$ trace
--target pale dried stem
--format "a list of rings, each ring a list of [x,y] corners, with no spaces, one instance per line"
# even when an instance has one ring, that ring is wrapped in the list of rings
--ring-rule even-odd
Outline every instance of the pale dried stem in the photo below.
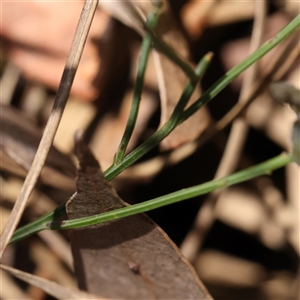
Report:
[[[283,77],[286,72],[290,69],[292,65],[299,55],[300,46],[298,40],[299,39],[296,33],[286,45],[278,56],[270,64],[270,66],[262,80],[256,80],[252,87],[246,100],[239,101],[220,121],[216,123],[215,127],[210,130],[207,135],[202,138],[198,141],[198,147],[202,145],[222,130],[245,111],[245,110],[256,98],[260,93],[270,82],[278,80]],[[209,222],[213,222],[213,220],[210,216],[214,215],[214,202],[216,199],[208,201],[208,204],[204,204],[205,207],[202,207],[202,212],[198,212],[203,216],[199,216],[202,220],[201,224],[195,225],[194,232],[188,234],[183,242],[182,247],[185,247],[186,254],[192,261],[196,255],[195,251],[201,247],[201,243],[205,236],[205,232],[204,228],[210,228]],[[239,127],[246,132],[245,125],[241,125],[237,123]],[[240,136],[236,138],[241,141],[244,138]],[[199,231],[201,231],[201,237],[199,237]],[[240,119],[241,124],[245,121]],[[241,149],[236,148],[237,151],[241,151]],[[243,134],[241,130],[239,135]],[[190,244],[190,247],[185,246]]]
[[[44,164],[58,127],[66,104],[70,93],[71,88],[79,63],[88,34],[93,18],[95,12],[98,5],[98,1],[92,0],[87,0],[84,5],[78,24],[66,64],[54,104],[36,154],[19,196],[15,204],[9,219],[3,231],[0,243],[0,259],[19,221],[24,210],[29,197],[33,190]]]
[[[196,257],[198,251],[207,233],[214,222],[215,218],[214,209],[218,199],[225,190],[216,190],[210,194],[199,211],[196,218],[194,226],[185,238],[181,246],[181,250],[188,260],[193,261]],[[239,118],[234,121],[232,127],[228,141],[220,163],[215,175],[214,179],[229,175],[231,173],[236,169],[246,138],[248,130],[248,125],[243,119]],[[250,46],[250,53],[254,52],[261,45],[263,36],[266,11],[266,2],[257,0],[255,7],[255,15],[254,24]],[[245,72],[245,77],[240,94],[239,101],[245,103],[249,94],[256,75],[258,63],[256,63]]]
[[[225,150],[219,166],[214,178],[218,178],[229,175],[231,173],[235,170],[246,138],[248,125],[244,121],[243,119],[236,119],[233,124]],[[249,52],[251,53],[255,51],[262,43],[263,36],[266,11],[267,6],[265,1],[261,1],[257,0],[255,7],[255,17]],[[245,73],[245,76],[242,87],[240,95],[238,102],[246,102],[251,90],[251,86],[252,86],[256,76],[257,72],[258,63],[254,63]]]

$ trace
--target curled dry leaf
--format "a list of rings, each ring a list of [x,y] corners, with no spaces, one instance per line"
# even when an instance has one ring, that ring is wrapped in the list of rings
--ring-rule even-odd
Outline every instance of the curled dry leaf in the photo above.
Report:
[[[188,78],[182,70],[161,53],[154,51],[155,62],[159,89],[161,100],[161,118],[160,127],[168,120],[174,109],[188,80]],[[155,30],[155,34],[160,37],[172,47],[184,59],[189,60],[190,53],[187,42],[179,27],[167,1],[164,1],[162,10]],[[210,120],[208,112],[205,108],[202,108],[185,122],[179,126],[166,138],[161,143],[161,149],[166,150],[173,149],[181,145],[198,137],[207,127]],[[99,4],[104,8],[108,10],[113,16],[140,33],[142,32],[141,26],[140,22],[128,21],[128,15],[132,14],[133,6],[144,18],[152,10],[152,4],[150,1],[146,2],[139,2],[129,1],[128,3],[118,2],[104,2]],[[197,88],[191,98],[189,105],[200,97],[200,89]]]
[[[1,163],[0,168],[18,175],[25,176],[32,163],[35,153],[42,135],[42,132],[28,119],[19,111],[9,106],[2,106],[0,107],[1,111],[1,125],[0,129],[1,141],[0,139]],[[51,147],[46,163],[41,175],[41,178],[44,183],[63,189],[74,191],[74,178],[76,170],[71,158],[58,150],[54,147]]]
[[[144,214],[140,214],[121,219],[81,229],[73,230],[71,237],[71,244],[75,267],[75,272],[78,278],[79,287],[92,293],[112,299],[212,299],[198,278],[194,270],[182,255],[178,249],[163,231],[163,230]],[[67,212],[69,219],[80,218],[102,213],[128,205],[120,198],[112,187],[105,179],[97,161],[84,143],[79,139],[74,147],[80,163],[77,181],[77,192],[67,203]]]
[[[290,104],[294,111],[299,114],[300,112],[300,90],[296,88],[292,85],[286,82],[275,82],[277,83],[272,83],[270,86],[270,91],[273,97],[274,98],[278,101],[282,103],[286,103]]]
[[[293,157],[295,162],[300,165],[300,90],[289,84],[284,82],[275,82],[270,87],[270,91],[273,97],[278,101],[282,103],[288,103],[291,107],[297,114],[297,119],[294,124],[293,129],[292,137],[293,145]]]
[[[11,267],[0,264],[0,267],[23,281],[40,289],[44,291],[50,295],[59,299],[78,299],[80,300],[85,299],[106,300],[99,297],[85,292],[77,290],[62,286],[54,282],[22,271]]]

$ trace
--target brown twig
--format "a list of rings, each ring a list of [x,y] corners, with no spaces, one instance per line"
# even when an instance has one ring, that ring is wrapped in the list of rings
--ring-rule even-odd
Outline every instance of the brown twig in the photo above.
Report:
[[[0,243],[0,259],[19,221],[24,210],[29,197],[33,190],[44,164],[58,127],[66,104],[70,93],[71,88],[79,63],[88,34],[96,9],[98,5],[98,1],[92,0],[87,0],[84,5],[76,30],[67,61],[64,70],[55,101],[41,140],[36,154],[19,196],[15,204],[8,221],[3,231]]]

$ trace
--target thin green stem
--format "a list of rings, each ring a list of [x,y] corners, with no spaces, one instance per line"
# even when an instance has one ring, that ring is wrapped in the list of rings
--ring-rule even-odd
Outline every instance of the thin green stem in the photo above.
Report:
[[[119,165],[114,164],[105,171],[104,174],[105,178],[109,181],[127,168],[152,149],[156,146],[177,126],[184,108],[191,96],[198,82],[204,74],[212,58],[212,54],[208,52],[200,61],[195,70],[195,74],[197,74],[197,80],[190,80],[184,90],[179,101],[174,110],[174,111],[168,121],[156,132],[146,141],[125,157]]]
[[[27,231],[22,228],[16,231],[11,242],[12,243],[20,240],[41,230],[52,229],[50,230],[61,229],[69,229],[80,228],[127,217],[132,215],[145,212],[192,198],[211,192],[217,189],[226,187],[243,182],[262,175],[269,174],[273,171],[286,165],[292,161],[292,158],[286,154],[282,154],[257,165],[225,177],[182,190],[147,201],[137,204],[101,214],[74,220],[70,220],[59,222],[40,222],[39,226],[31,227],[27,227]]]
[[[212,99],[219,93],[231,82],[240,74],[250,66],[261,58],[267,53],[289,36],[300,26],[300,14],[296,17],[272,39],[268,41],[258,49],[249,56],[242,62],[233,68],[229,71],[223,76],[214,84],[195,102],[189,107],[185,111],[182,116],[181,121],[182,122],[186,120],[204,105],[208,103]]]
[[[35,221],[28,224],[16,230],[13,235],[9,243],[11,244],[18,241],[18,240],[26,238],[30,236],[34,233],[44,230],[44,224],[52,221],[66,214],[65,208],[65,204],[63,204],[59,206],[54,210],[46,214]]]
[[[121,218],[148,211],[189,199],[211,192],[217,189],[226,187],[249,180],[258,176],[269,174],[273,171],[286,165],[292,161],[291,157],[286,154],[282,154],[257,165],[225,177],[192,187],[188,188],[166,195],[150,200],[137,204],[119,209],[98,215],[96,215],[75,220],[71,220],[60,222],[53,222],[44,225],[49,229],[67,229],[83,227],[97,224]]]
[[[136,11],[134,7],[132,7],[132,12],[134,15],[139,21],[142,27],[144,28],[145,32],[151,36],[154,47],[157,50],[165,55],[173,62],[181,68],[183,72],[185,72],[188,77],[195,80],[197,76],[194,72],[193,68],[190,63],[173,49],[165,42],[159,37],[155,34],[154,30],[146,23],[144,21],[140,14]],[[163,1],[159,1],[156,3],[152,3],[158,7],[162,7]]]
[[[114,164],[116,165],[120,164],[124,157],[131,137],[135,126],[138,114],[141,97],[143,86],[145,72],[150,51],[152,43],[152,37],[147,33],[143,40],[138,66],[137,76],[136,78],[133,96],[131,108],[126,127],[120,144],[114,159]],[[152,29],[156,26],[158,18],[159,12],[159,8],[154,7],[153,11],[151,11],[148,17],[147,22],[147,27]]]
[[[202,58],[196,67],[194,73],[196,76],[195,78],[191,79],[189,83],[186,88],[188,90],[189,88],[189,93],[194,91],[196,85],[203,76],[209,65],[211,61],[213,56],[213,52],[209,52]],[[175,127],[177,126],[180,118],[190,98],[191,97],[181,97],[174,110],[170,118],[175,123]]]

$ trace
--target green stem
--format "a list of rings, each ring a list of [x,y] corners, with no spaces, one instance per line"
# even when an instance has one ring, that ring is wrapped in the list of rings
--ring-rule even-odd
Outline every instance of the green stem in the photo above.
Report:
[[[148,152],[156,146],[177,126],[184,108],[191,96],[198,82],[204,74],[212,58],[212,54],[209,53],[203,57],[197,66],[195,70],[195,74],[197,75],[197,80],[190,80],[184,90],[179,101],[174,110],[171,116],[167,122],[145,142],[134,150],[124,158],[120,164],[114,164],[110,167],[104,172],[105,178],[109,181],[119,174],[131,165]]]
[[[137,204],[101,214],[74,220],[69,220],[61,222],[53,222],[45,224],[45,229],[69,229],[83,227],[97,224],[118,219],[136,214],[145,212],[192,198],[211,192],[217,189],[226,187],[249,180],[256,177],[266,174],[270,174],[274,170],[282,167],[293,161],[288,154],[282,154],[257,165],[225,177],[192,187],[188,188],[166,195],[150,200]]]
[[[273,171],[286,165],[292,161],[292,158],[286,154],[282,154],[257,165],[225,177],[182,190],[134,205],[115,210],[101,214],[74,220],[70,220],[59,222],[40,222],[39,226],[31,227],[27,227],[27,231],[22,228],[16,231],[11,242],[12,243],[20,240],[41,230],[52,229],[50,230],[61,229],[69,229],[80,228],[127,217],[132,215],[145,212],[192,198],[211,192],[217,189],[226,187],[249,180],[262,175],[269,174]]]
[[[181,68],[183,72],[185,72],[188,77],[195,80],[197,76],[196,76],[192,67],[190,63],[173,49],[165,42],[159,37],[157,37],[155,33],[151,27],[146,23],[144,21],[140,14],[138,13],[133,9],[133,11],[132,11],[137,19],[139,20],[143,27],[146,33],[147,34],[151,36],[153,44],[155,49],[162,53],[173,62]],[[152,3],[155,5],[160,8],[162,6],[163,2],[164,1],[159,1],[156,3]]]
[[[123,159],[135,126],[138,114],[141,97],[143,86],[145,72],[150,51],[152,43],[152,37],[147,33],[143,40],[140,57],[138,65],[138,70],[134,90],[131,108],[125,131],[115,157],[114,162],[115,165],[119,165]],[[159,9],[155,6],[153,10],[149,15],[146,23],[148,27],[152,29],[156,26],[158,18]]]
[[[187,119],[197,111],[204,105],[206,104],[212,99],[219,93],[231,82],[240,74],[250,66],[261,58],[267,53],[289,36],[300,26],[300,13],[284,28],[273,38],[267,42],[249,56],[242,62],[233,68],[229,71],[223,76],[214,84],[195,102],[188,108],[185,111],[182,116],[181,123]]]
[[[66,214],[65,207],[65,203],[56,208],[56,209],[48,213],[41,217],[37,220],[26,225],[16,230],[13,235],[9,243],[11,244],[20,240],[28,237],[37,232],[44,230],[44,224],[52,221]]]

